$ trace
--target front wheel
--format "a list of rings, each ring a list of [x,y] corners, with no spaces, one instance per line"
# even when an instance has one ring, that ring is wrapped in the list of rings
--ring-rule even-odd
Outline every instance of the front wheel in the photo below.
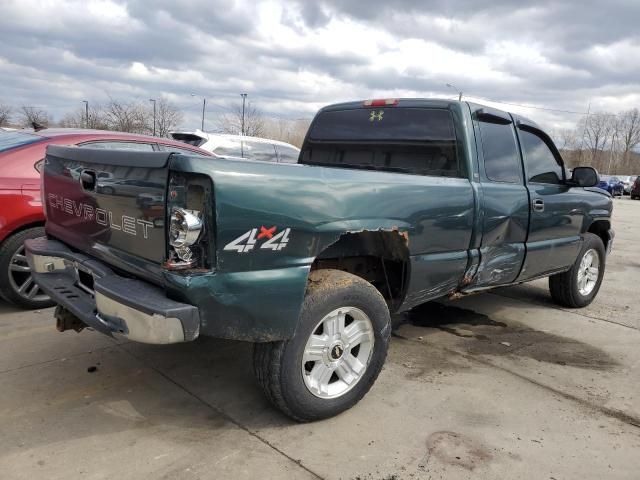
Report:
[[[585,233],[582,248],[572,268],[566,272],[554,275],[549,277],[549,287],[551,295],[555,302],[562,306],[573,308],[580,308],[589,305],[598,293],[604,275],[606,254],[604,245],[600,237],[594,234]]]
[[[345,272],[326,269],[311,272],[296,332],[290,340],[279,342],[256,344],[254,348],[254,372],[268,399],[285,414],[298,421],[311,421],[334,416],[352,407],[369,391],[381,370],[386,357],[391,330],[390,315],[386,302],[376,288],[361,278]]]

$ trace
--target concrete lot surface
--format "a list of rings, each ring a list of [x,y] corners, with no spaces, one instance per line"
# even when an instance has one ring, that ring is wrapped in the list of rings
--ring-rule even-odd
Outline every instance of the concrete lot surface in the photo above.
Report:
[[[464,298],[456,302],[430,303],[404,317],[392,340],[388,361],[375,386],[359,405],[339,417],[311,424],[295,424],[270,407],[255,384],[250,367],[250,345],[202,338],[191,344],[159,347],[114,341],[91,331],[56,333],[51,310],[23,312],[0,303],[0,479],[143,478],[163,479],[278,478],[377,479],[636,479],[640,478],[640,201],[616,200],[615,225],[617,235],[613,253],[609,258],[604,285],[596,302],[586,309],[567,311],[551,304],[544,281]]]

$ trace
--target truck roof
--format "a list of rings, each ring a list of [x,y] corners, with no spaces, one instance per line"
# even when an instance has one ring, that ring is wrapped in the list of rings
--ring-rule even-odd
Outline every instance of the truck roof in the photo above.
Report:
[[[540,129],[539,125],[527,117],[511,112],[475,102],[470,102],[454,100],[425,98],[394,98],[398,102],[396,106],[414,108],[439,108],[446,109],[454,105],[466,104],[493,110],[512,115],[517,124],[525,124]],[[358,101],[352,101],[333,104],[323,107],[319,112],[353,109],[365,107],[364,102],[368,100],[360,100]],[[381,105],[381,108],[394,108],[390,105]],[[377,108],[372,106],[366,108]]]

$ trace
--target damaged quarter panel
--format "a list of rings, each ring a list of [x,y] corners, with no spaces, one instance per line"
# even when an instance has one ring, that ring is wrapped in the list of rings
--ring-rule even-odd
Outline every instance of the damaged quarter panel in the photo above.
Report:
[[[248,335],[268,325],[264,339],[286,338],[294,330],[306,285],[306,277],[316,256],[348,232],[397,230],[407,239],[410,253],[410,278],[405,307],[445,294],[455,289],[463,277],[467,262],[474,215],[474,197],[469,179],[436,177],[375,171],[352,170],[300,165],[272,165],[259,162],[242,162],[219,160],[214,163],[193,157],[177,156],[171,169],[206,173],[212,178],[215,198],[217,264],[215,273],[188,277],[171,274],[165,275],[176,295],[192,301],[196,299],[201,311],[203,333],[232,338],[242,338],[242,331]],[[224,322],[224,326],[206,320],[221,311],[238,318],[238,322]],[[288,242],[265,246],[267,239],[286,231]],[[254,246],[245,251],[253,229],[259,239]],[[233,327],[233,332],[219,330]]]

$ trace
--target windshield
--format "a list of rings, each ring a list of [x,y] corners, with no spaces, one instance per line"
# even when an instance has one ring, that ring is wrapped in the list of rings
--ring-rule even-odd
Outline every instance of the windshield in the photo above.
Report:
[[[38,136],[21,132],[5,131],[0,131],[0,152],[6,151],[10,149],[26,145],[37,142],[43,140],[43,137]]]

